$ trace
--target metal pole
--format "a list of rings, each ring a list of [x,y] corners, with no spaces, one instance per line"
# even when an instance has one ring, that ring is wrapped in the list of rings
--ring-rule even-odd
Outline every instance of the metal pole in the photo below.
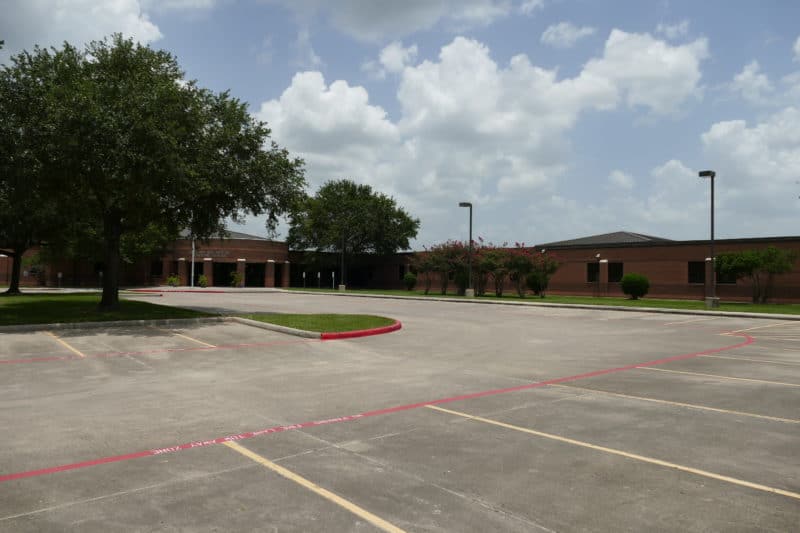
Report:
[[[470,203],[469,210],[469,249],[468,272],[468,285],[469,289],[473,289],[472,276],[472,258],[473,254],[472,233],[472,206]]]
[[[711,273],[711,292],[712,298],[716,297],[716,265],[715,260],[714,237],[715,239],[714,231],[715,227],[714,222],[714,215],[715,207],[714,209],[715,187],[715,175],[712,175],[710,179],[711,189],[711,202],[710,225],[710,252],[712,272]]]

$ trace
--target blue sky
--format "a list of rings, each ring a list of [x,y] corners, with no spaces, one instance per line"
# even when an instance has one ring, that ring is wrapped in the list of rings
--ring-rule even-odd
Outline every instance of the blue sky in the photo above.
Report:
[[[274,140],[305,159],[310,193],[329,179],[349,178],[391,195],[422,223],[414,248],[451,238],[466,238],[467,212],[457,207],[459,200],[474,203],[474,233],[494,242],[539,243],[625,229],[675,239],[702,239],[708,236],[708,182],[697,178],[698,169],[717,170],[717,237],[800,235],[800,2],[789,1],[465,0],[114,0],[13,0],[3,3],[0,36],[7,44],[0,61],[6,62],[9,53],[68,40],[76,45],[117,31],[174,53],[189,77],[214,90],[227,90],[248,103],[253,114],[271,125]],[[240,230],[264,235],[263,221],[252,217]]]

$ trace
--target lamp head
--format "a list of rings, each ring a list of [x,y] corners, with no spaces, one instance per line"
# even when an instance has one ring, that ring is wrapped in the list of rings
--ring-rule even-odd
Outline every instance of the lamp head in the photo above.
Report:
[[[459,207],[472,207],[472,204],[469,202],[460,202],[459,205]]]
[[[699,177],[704,178],[708,177],[710,178],[714,178],[716,174],[715,171],[711,170],[703,170],[705,171],[701,171],[698,173]]]

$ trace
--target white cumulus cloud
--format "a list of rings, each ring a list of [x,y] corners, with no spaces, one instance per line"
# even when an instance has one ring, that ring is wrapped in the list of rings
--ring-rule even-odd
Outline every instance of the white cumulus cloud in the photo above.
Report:
[[[766,102],[768,97],[773,91],[773,87],[767,75],[761,72],[759,63],[755,60],[744,66],[742,71],[736,74],[730,85],[731,90],[739,95],[747,101],[754,104],[762,104]]]
[[[635,180],[631,175],[620,170],[613,170],[609,175],[608,180],[612,185],[621,189],[629,190],[633,188],[635,184]]]
[[[793,46],[794,58],[795,61],[800,61],[800,36],[798,36]]]
[[[656,28],[656,33],[662,35],[670,40],[674,40],[686,36],[689,30],[689,20],[682,20],[681,22],[674,24],[659,23]]]
[[[595,28],[586,26],[582,27],[578,27],[569,22],[560,22],[560,23],[548,26],[541,36],[541,42],[550,46],[558,48],[568,48],[573,46],[580,39],[593,35],[596,31]]]
[[[7,0],[3,5],[0,21],[0,35],[5,41],[5,47],[0,53],[0,59],[23,50],[32,50],[35,45],[44,46],[60,46],[65,40],[79,47],[92,40],[100,39],[116,32],[144,43],[155,41],[162,37],[161,31],[146,15],[139,0],[119,0],[104,2],[98,2],[94,0],[61,0],[57,2],[42,0]]]
[[[412,45],[408,47],[404,47],[402,43],[398,41],[394,41],[382,49],[380,53],[377,61],[368,61],[362,65],[362,69],[376,79],[384,79],[387,73],[398,73],[402,71],[404,67],[413,63],[416,59],[418,52],[417,44]]]
[[[520,12],[527,15],[531,15],[540,10],[544,9],[544,0],[523,0],[519,7]]]

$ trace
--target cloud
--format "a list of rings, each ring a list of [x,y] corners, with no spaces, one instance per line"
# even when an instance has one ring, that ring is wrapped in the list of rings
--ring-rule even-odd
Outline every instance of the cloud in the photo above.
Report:
[[[523,0],[520,5],[519,9],[521,13],[531,16],[537,11],[543,10],[544,6],[544,0]]]
[[[149,11],[180,11],[203,10],[209,10],[217,5],[217,0],[141,0],[142,7]]]
[[[668,39],[675,40],[685,36],[688,34],[690,24],[688,20],[682,20],[681,22],[672,25],[661,23],[658,24],[656,28],[656,33],[662,35]]]
[[[795,42],[793,47],[794,57],[794,61],[800,61],[800,37],[799,35]]]
[[[298,32],[296,40],[292,45],[294,56],[293,62],[295,66],[302,68],[313,69],[321,67],[324,64],[322,60],[316,53],[311,42],[310,34],[308,28],[301,28]]]
[[[619,170],[615,170],[610,173],[608,179],[611,185],[618,188],[628,190],[632,189],[635,185],[635,181],[633,177],[629,174]]]
[[[700,63],[708,57],[708,47],[706,39],[702,38],[684,45],[672,46],[647,34],[628,33],[614,28],[606,41],[603,57],[588,61],[581,74],[605,80],[616,87],[624,94],[626,102],[632,107],[644,107],[656,114],[668,114],[677,111],[682,103],[691,98],[699,98],[702,92],[698,84],[701,78]]]
[[[701,137],[707,160],[712,161],[717,174],[717,186],[721,199],[721,207],[733,224],[741,225],[741,220],[746,220],[750,231],[763,234],[775,234],[775,227],[796,227],[797,207],[797,178],[800,174],[800,109],[789,106],[752,125],[743,120],[733,120],[714,123]]]
[[[510,0],[408,0],[401,2],[394,0],[340,0],[334,3],[324,0],[274,0],[293,10],[302,17],[309,18],[316,14],[329,18],[332,24],[340,31],[359,40],[367,42],[382,42],[403,37],[422,30],[428,30],[440,23],[450,30],[462,31],[470,28],[486,26],[498,19],[507,16],[511,10]]]
[[[459,36],[441,48],[438,57],[414,63],[411,48],[398,43],[390,44],[380,66],[396,70],[398,117],[391,120],[383,108],[370,102],[367,90],[340,80],[327,82],[319,71],[297,74],[280,97],[263,103],[258,116],[269,123],[276,141],[307,160],[307,175],[313,188],[327,180],[344,177],[367,183],[394,197],[411,212],[426,222],[419,240],[424,244],[452,237],[453,198],[471,202],[487,216],[493,211],[499,222],[481,232],[483,236],[500,242],[519,230],[524,219],[530,221],[530,231],[547,230],[547,216],[562,222],[550,229],[556,238],[561,236],[573,202],[562,198],[558,191],[561,181],[569,175],[572,154],[568,136],[584,112],[610,111],[626,104],[654,112],[678,109],[683,102],[697,94],[698,67],[704,44],[672,46],[646,35],[612,32],[603,54],[589,61],[575,77],[559,78],[557,70],[536,66],[522,53],[503,63],[496,62],[486,44]],[[576,228],[598,229],[582,206],[575,207]],[[604,206],[594,206],[591,212],[613,223],[615,214],[626,211],[625,205],[617,205],[615,211],[606,211]],[[629,179],[617,177],[620,198],[630,195]],[[652,88],[661,84],[678,89],[662,94]],[[658,68],[638,67],[644,56]],[[643,90],[657,93],[646,98],[639,95]],[[565,212],[552,211],[555,204],[562,205]]]
[[[412,64],[416,59],[419,50],[415,44],[405,48],[400,41],[394,41],[381,50],[378,61],[370,61],[363,64],[361,69],[376,79],[385,79],[387,73],[392,73],[396,74],[401,72],[405,66]]]
[[[763,104],[769,101],[767,99],[774,89],[768,77],[760,71],[760,66],[758,62],[754,60],[745,66],[741,72],[736,75],[730,85],[730,89],[752,104]]]
[[[570,48],[580,39],[593,35],[596,31],[595,28],[586,26],[582,27],[578,27],[568,22],[561,22],[554,25],[548,26],[541,36],[541,42],[550,46],[558,48]]]
[[[60,46],[65,40],[79,47],[92,40],[100,39],[116,31],[143,43],[155,41],[163,36],[157,26],[149,20],[138,0],[117,0],[113,2],[98,2],[94,0],[62,0],[58,2],[51,2],[43,0],[7,0],[3,6],[3,14],[0,18],[0,35],[5,41],[5,47],[0,53],[0,60],[23,50],[32,50],[36,44],[44,47],[51,46]]]

